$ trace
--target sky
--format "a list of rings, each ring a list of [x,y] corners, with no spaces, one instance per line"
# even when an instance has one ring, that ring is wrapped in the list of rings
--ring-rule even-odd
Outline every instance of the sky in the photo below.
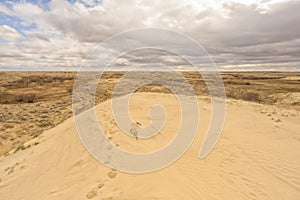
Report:
[[[300,16],[300,0],[294,0],[163,0],[36,0],[10,0],[8,1],[0,1],[0,71],[15,70],[30,71],[34,70],[45,71],[51,70],[58,71],[78,70],[85,59],[96,46],[115,35],[133,29],[147,27],[162,28],[178,32],[191,38],[205,48],[219,70],[277,70],[300,71],[300,28],[299,24]],[[141,50],[140,52],[130,52],[122,56],[113,63],[115,68],[122,70],[130,66],[141,63],[145,63],[158,62],[166,63],[176,69],[188,69],[188,64],[177,55],[158,51]]]

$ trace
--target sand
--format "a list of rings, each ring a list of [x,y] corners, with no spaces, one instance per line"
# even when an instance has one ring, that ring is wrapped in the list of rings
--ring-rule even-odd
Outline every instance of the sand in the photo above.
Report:
[[[199,160],[198,154],[210,121],[210,104],[207,99],[199,97],[200,123],[197,136],[191,146],[180,159],[171,165],[158,171],[144,174],[131,174],[118,171],[105,166],[93,158],[82,145],[77,133],[73,118],[69,119],[38,137],[26,143],[24,149],[0,159],[0,199],[15,200],[26,200],[113,199],[228,199],[232,200],[251,199],[300,199],[300,117],[299,112],[292,110],[279,109],[275,107],[234,100],[228,100],[226,122],[221,136],[213,151],[205,159]],[[111,102],[105,102],[99,105],[96,110],[105,110],[97,114],[111,142],[131,152],[148,152],[164,146],[172,139],[180,121],[180,111],[177,100],[170,94],[139,93],[134,95],[130,108],[133,119],[146,126],[150,121],[147,112],[148,107],[154,102],[164,105],[167,112],[167,122],[160,134],[148,139],[136,139],[122,133],[113,122],[109,106]]]

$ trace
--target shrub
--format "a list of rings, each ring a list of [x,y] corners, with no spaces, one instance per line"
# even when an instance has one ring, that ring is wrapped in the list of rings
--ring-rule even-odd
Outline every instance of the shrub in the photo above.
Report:
[[[250,91],[251,92],[247,92],[242,95],[242,99],[247,101],[251,101],[258,102],[260,101],[260,95],[258,93]]]
[[[72,93],[73,89],[74,88],[67,88],[67,92],[70,93]]]
[[[20,144],[15,150],[14,153],[18,152],[20,150],[25,150],[25,148],[24,144]]]
[[[28,103],[33,103],[35,96],[35,94],[29,93],[24,93],[16,95],[14,100],[17,102]]]

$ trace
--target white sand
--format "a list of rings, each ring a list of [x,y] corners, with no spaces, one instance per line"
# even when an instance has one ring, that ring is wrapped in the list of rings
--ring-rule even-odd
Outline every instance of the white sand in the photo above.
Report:
[[[221,199],[239,200],[244,199],[278,199],[295,200],[300,198],[300,120],[299,113],[295,111],[281,110],[271,107],[239,101],[229,101],[227,107],[227,116],[225,126],[221,137],[216,146],[209,156],[202,160],[198,159],[198,153],[208,126],[210,118],[210,104],[205,100],[199,99],[201,114],[201,120],[197,137],[187,152],[171,166],[155,172],[144,174],[130,174],[112,170],[95,160],[82,145],[76,132],[73,118],[46,132],[41,136],[25,145],[32,144],[31,147],[0,159],[0,200],[52,200],[115,199]],[[143,125],[149,124],[148,106],[158,101],[165,106],[168,115],[168,119],[164,128],[161,133],[152,138],[138,140],[122,133],[113,124],[108,102],[101,104],[97,109],[107,110],[106,112],[98,113],[99,119],[106,120],[103,124],[112,142],[129,151],[138,152],[148,152],[164,146],[173,138],[180,121],[180,111],[176,99],[171,95],[142,93],[135,95],[130,106],[132,117]],[[39,145],[32,145],[38,141]]]

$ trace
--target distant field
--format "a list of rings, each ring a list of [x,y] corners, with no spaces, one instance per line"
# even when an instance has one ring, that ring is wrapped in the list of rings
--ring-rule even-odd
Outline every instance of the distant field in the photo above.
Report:
[[[9,151],[19,146],[26,141],[36,137],[44,131],[53,127],[72,116],[72,91],[74,82],[76,77],[76,73],[68,72],[0,72],[0,155],[4,154]],[[300,110],[300,73],[274,72],[225,72],[221,74],[225,85],[227,98],[237,99],[265,104],[270,104],[284,108]],[[121,72],[106,72],[98,82],[102,86],[97,88],[96,99],[97,103],[110,99],[114,87],[118,80],[125,73]],[[192,72],[182,72],[193,87],[197,95],[202,96],[208,95],[207,89],[205,83],[199,74]],[[137,92],[146,92],[169,93],[168,89],[155,83],[151,85],[146,85],[138,89]],[[139,74],[144,72],[133,72],[137,73],[136,77],[138,80]]]

